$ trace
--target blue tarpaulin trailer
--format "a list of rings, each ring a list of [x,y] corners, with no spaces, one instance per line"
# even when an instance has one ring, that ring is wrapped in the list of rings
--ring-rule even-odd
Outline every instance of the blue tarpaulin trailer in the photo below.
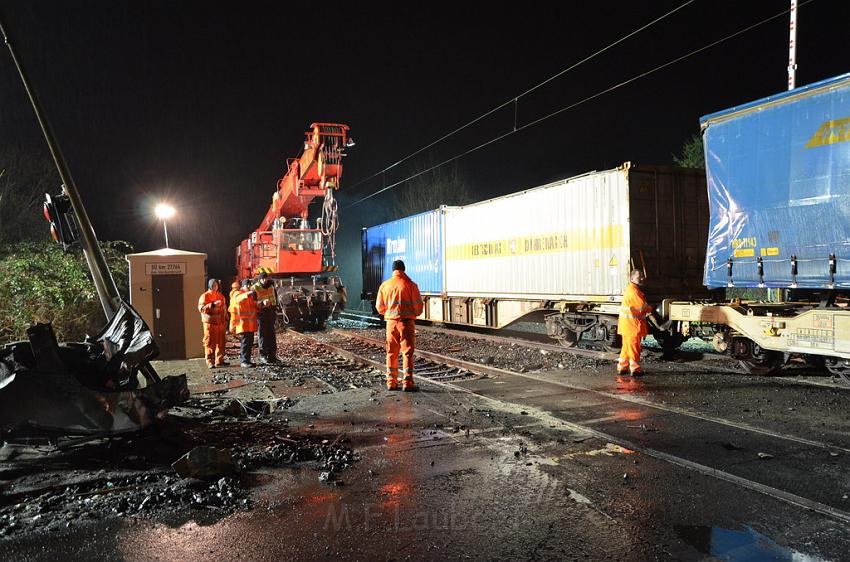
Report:
[[[703,117],[702,122],[710,211],[710,218],[704,280],[707,287],[850,288],[850,77],[849,73]]]
[[[444,256],[443,235],[444,228],[443,209],[437,209],[364,229],[361,236],[363,285],[362,296],[365,300],[373,300],[381,283],[392,275],[392,261],[399,259],[405,261],[406,271],[417,284],[422,294],[439,294],[443,291],[444,281],[443,268]]]

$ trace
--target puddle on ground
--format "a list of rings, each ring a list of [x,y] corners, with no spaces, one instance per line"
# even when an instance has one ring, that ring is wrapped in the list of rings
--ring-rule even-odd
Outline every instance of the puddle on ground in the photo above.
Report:
[[[694,526],[675,526],[675,530],[680,539],[701,552],[721,560],[735,562],[789,561],[798,562],[820,562],[825,559],[803,553],[781,546],[768,537],[748,527],[741,530],[733,530],[716,527]]]

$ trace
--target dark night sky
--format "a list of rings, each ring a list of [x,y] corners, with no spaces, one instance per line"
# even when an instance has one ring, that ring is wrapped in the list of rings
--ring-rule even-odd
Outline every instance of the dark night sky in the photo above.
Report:
[[[296,156],[306,127],[314,121],[347,122],[357,143],[346,160],[341,206],[380,187],[380,179],[345,193],[346,188],[684,2],[565,2],[550,6],[520,4],[495,10],[487,5],[397,4],[391,9],[368,8],[364,3],[204,2],[0,0],[6,24],[51,121],[100,238],[130,240],[139,252],[161,247],[161,229],[152,216],[154,201],[171,200],[180,213],[169,229],[173,246],[209,253],[211,274],[231,276],[233,248],[259,223],[287,158]],[[699,116],[786,89],[788,17],[783,16],[752,31],[461,159],[457,168],[481,199],[627,161],[664,164],[698,128]],[[519,101],[520,125],[788,8],[788,0],[698,0],[676,14]],[[845,41],[850,1],[816,0],[799,11],[798,85],[850,71],[850,49]],[[7,52],[0,55],[0,142],[43,152],[43,143]],[[386,219],[393,191],[342,212],[344,265],[352,285],[359,285],[359,229]],[[440,161],[513,128],[513,110],[507,108],[439,146],[417,161]],[[389,183],[407,176],[407,164],[386,175]]]

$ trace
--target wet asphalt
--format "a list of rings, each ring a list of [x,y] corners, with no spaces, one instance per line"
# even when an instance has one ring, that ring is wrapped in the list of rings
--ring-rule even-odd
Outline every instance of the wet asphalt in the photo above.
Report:
[[[422,384],[416,394],[391,393],[377,386],[340,385],[335,393],[316,386],[283,412],[294,431],[319,435],[344,435],[361,459],[332,484],[319,482],[316,472],[304,466],[259,469],[254,476],[254,507],[209,522],[188,512],[165,522],[125,517],[80,522],[65,530],[0,539],[1,560],[95,559],[100,560],[447,560],[704,560],[842,560],[850,548],[850,420],[850,388],[804,384],[817,375],[792,369],[787,380],[731,375],[717,362],[664,362],[649,357],[645,378],[616,378],[608,365],[578,364],[463,382],[451,387]]]

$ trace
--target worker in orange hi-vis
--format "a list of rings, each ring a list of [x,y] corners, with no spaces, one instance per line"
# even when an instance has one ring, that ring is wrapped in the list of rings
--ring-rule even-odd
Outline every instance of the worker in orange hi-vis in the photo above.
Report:
[[[205,351],[207,366],[212,369],[218,366],[224,366],[228,364],[224,361],[225,347],[225,333],[227,328],[225,296],[220,292],[220,286],[218,280],[210,279],[208,283],[209,290],[201,295],[198,302],[198,309],[201,315],[204,330],[203,341]]]
[[[401,260],[395,260],[392,265],[392,277],[380,285],[375,305],[379,314],[383,315],[386,321],[386,344],[387,348],[386,361],[387,368],[386,381],[388,390],[398,390],[398,360],[399,350],[402,354],[404,374],[401,387],[403,391],[413,391],[417,389],[413,379],[414,370],[415,318],[422,314],[423,303],[418,286],[405,274],[405,263]]]
[[[242,288],[234,293],[229,307],[230,319],[230,331],[238,336],[240,341],[240,367],[245,368],[252,367],[251,358],[255,333],[258,329],[256,293],[250,290],[250,280],[245,278],[242,282]]]
[[[631,374],[633,376],[639,376],[643,374],[640,364],[641,340],[648,333],[647,316],[653,309],[647,304],[644,293],[640,288],[645,279],[644,273],[638,269],[633,269],[630,275],[630,281],[624,290],[618,318],[618,331],[622,339],[622,346],[617,366],[617,371],[619,375]]]
[[[233,281],[231,285],[231,290],[229,294],[229,302],[231,302],[232,304],[235,294],[240,291],[240,286],[238,282],[237,281]]]

